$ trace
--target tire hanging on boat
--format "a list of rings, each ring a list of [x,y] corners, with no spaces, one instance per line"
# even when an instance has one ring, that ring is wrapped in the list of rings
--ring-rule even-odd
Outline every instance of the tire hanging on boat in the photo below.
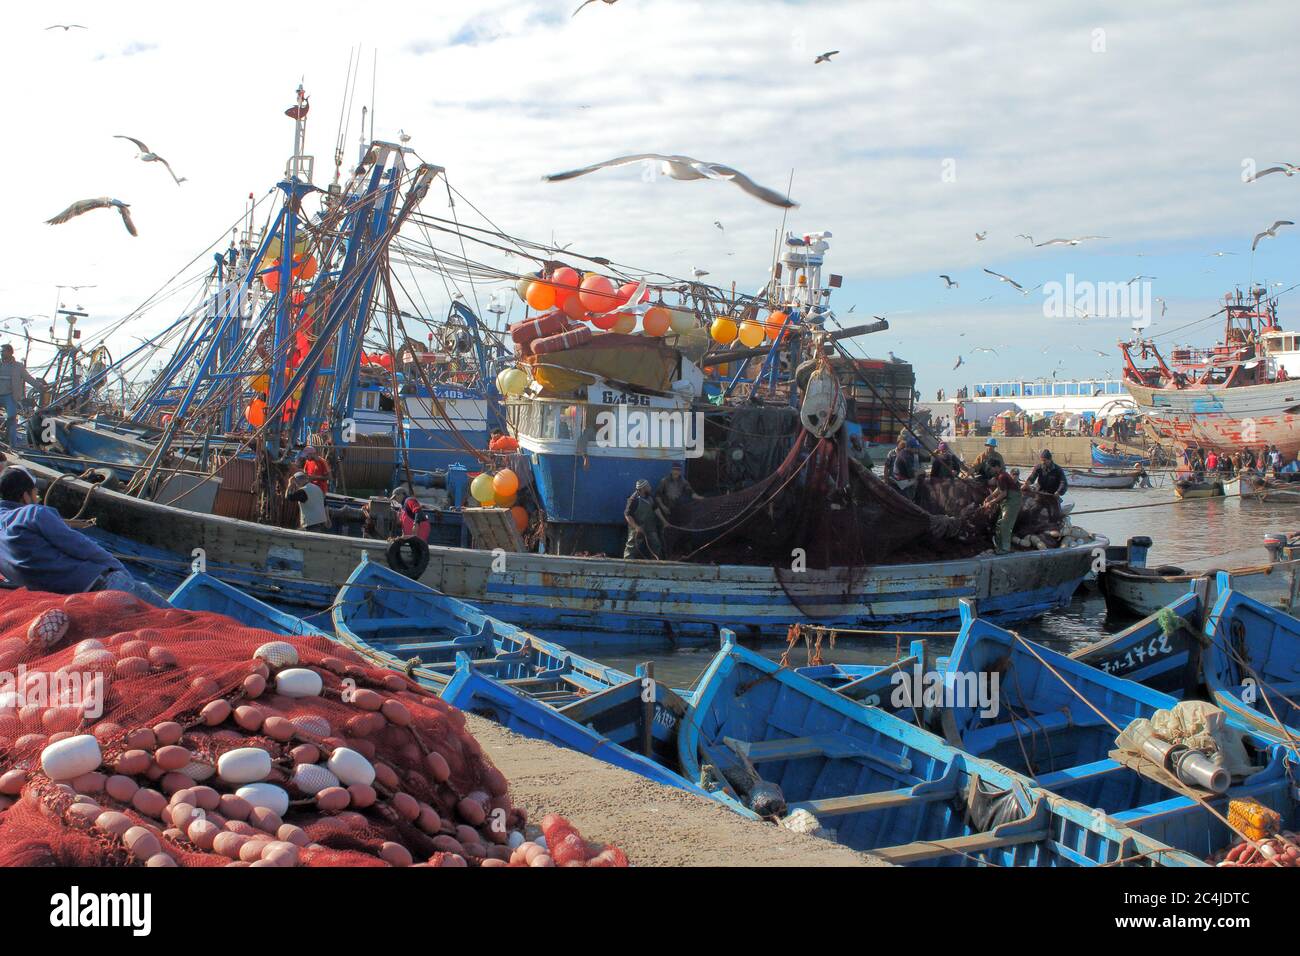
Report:
[[[426,542],[414,535],[395,539],[389,546],[386,556],[389,567],[409,578],[417,581],[423,574],[430,563],[430,549]],[[408,547],[410,551],[409,561],[404,552]]]

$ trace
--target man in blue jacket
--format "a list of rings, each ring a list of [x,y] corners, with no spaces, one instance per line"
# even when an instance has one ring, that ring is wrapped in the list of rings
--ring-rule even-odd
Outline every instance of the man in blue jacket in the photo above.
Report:
[[[35,590],[66,594],[105,590],[125,591],[155,606],[170,607],[169,603],[146,585],[133,579],[117,559],[86,536],[69,527],[57,510],[38,503],[35,482],[26,470],[10,466],[0,477],[0,572],[8,581]]]

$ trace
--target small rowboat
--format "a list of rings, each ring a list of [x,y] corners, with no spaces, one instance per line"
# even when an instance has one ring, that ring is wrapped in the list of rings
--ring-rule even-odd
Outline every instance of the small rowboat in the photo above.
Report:
[[[1132,489],[1137,483],[1141,474],[1137,472],[1116,473],[1110,472],[1067,470],[1068,485],[1073,488]]]
[[[1145,686],[1109,675],[974,617],[967,604],[967,614],[944,676],[947,684],[993,688],[990,700],[968,693],[946,702],[939,722],[949,743],[1033,778],[1037,786],[1102,812],[1115,824],[1135,829],[1160,843],[1204,858],[1231,845],[1234,835],[1207,806],[1226,818],[1230,799],[1251,798],[1281,814],[1284,830],[1300,826],[1300,804],[1293,800],[1291,777],[1296,748],[1279,745],[1275,734],[1262,734],[1225,707],[1227,725],[1243,732],[1242,743],[1254,769],[1219,794],[1180,782],[1137,752],[1121,749],[1116,737],[1130,722],[1176,706],[1178,699]]]
[[[212,612],[224,615],[244,625],[283,635],[328,637],[332,639],[332,635],[289,613],[279,610],[204,572],[195,571],[184,580],[169,597],[169,602],[175,607],[188,610]]]
[[[1167,605],[1174,618],[1154,612],[1127,628],[1105,639],[1075,651],[1069,655],[1072,660],[1096,668],[1109,675],[1137,682],[1168,693],[1181,693],[1195,688],[1197,675],[1189,672],[1189,645],[1196,635],[1185,628],[1172,626],[1178,618],[1191,622],[1194,628],[1199,628],[1204,605],[1200,596],[1192,590],[1195,581],[1183,588],[1182,594]],[[1108,580],[1114,572],[1112,568],[1104,577]]]
[[[1300,620],[1232,588],[1230,574],[1220,571],[1216,577],[1217,596],[1204,629],[1210,640],[1202,656],[1202,673],[1214,702],[1254,730],[1288,743],[1294,751],[1300,738]]]
[[[643,756],[675,763],[677,729],[688,708],[682,695],[655,679],[649,671],[633,675],[600,663],[489,616],[472,605],[436,591],[375,562],[363,559],[339,592],[332,614],[338,640],[379,665],[407,673],[415,680],[466,710],[477,690],[498,701],[491,713],[509,715],[500,693],[487,694],[483,684],[462,679],[453,689],[452,676],[467,668],[621,746],[638,749]],[[536,718],[524,722],[536,727]]]
[[[1225,496],[1225,486],[1223,481],[1216,479],[1212,481],[1204,480],[1178,479],[1173,484],[1175,496],[1180,499],[1220,497]]]
[[[1026,777],[961,751],[925,730],[874,707],[865,706],[736,644],[733,631],[723,630],[723,646],[706,671],[679,738],[681,770],[691,780],[702,774],[725,779],[743,799],[779,799],[791,813],[804,809],[846,846],[873,853],[892,864],[946,866],[1199,866],[1197,857],[1169,848],[1086,807],[1036,787]]]
[[[1096,441],[1090,442],[1092,463],[1095,467],[1118,469],[1128,469],[1137,464],[1150,464],[1150,459],[1144,456],[1121,453],[1117,454],[1104,450]]]

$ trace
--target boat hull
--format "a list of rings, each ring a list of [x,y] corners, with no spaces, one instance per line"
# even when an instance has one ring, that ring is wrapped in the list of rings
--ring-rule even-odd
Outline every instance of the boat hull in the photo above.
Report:
[[[1300,415],[1292,412],[1300,403],[1300,379],[1231,388],[1212,388],[1159,389],[1126,382],[1126,386],[1147,421],[1163,439],[1184,446],[1202,447],[1220,452],[1238,452],[1248,448],[1257,449],[1261,444],[1276,445],[1285,457],[1291,457],[1300,452]]]
[[[962,599],[975,601],[981,615],[1004,622],[1027,619],[1067,605],[1106,539],[1098,538],[1066,548],[921,564],[828,569],[778,575],[771,567],[632,561],[433,547],[421,582],[478,606],[487,613],[535,632],[564,634],[563,644],[590,642],[608,646],[716,639],[720,629],[730,627],[747,636],[784,636],[790,624],[811,619],[826,626],[923,628],[958,622]],[[92,534],[114,550],[135,550],[144,556],[131,567],[160,575],[186,576],[196,548],[202,550],[211,573],[252,586],[278,606],[299,606],[313,612],[327,606],[365,553],[383,562],[388,542],[301,532],[182,510],[101,489],[87,499],[88,485],[67,479],[55,486],[48,502],[70,516],[85,506],[84,516],[98,519]]]
[[[1138,473],[1118,474],[1098,474],[1090,472],[1068,471],[1067,476],[1070,488],[1128,489],[1132,489],[1136,484],[1139,478]]]

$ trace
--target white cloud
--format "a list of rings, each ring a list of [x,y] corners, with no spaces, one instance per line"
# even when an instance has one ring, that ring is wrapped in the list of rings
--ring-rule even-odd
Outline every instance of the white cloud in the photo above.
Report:
[[[1249,278],[1249,261],[1196,258],[1231,241],[1240,246],[1273,218],[1297,218],[1295,180],[1241,184],[1241,160],[1296,160],[1292,96],[1300,70],[1289,48],[1299,18],[1291,3],[1100,5],[1005,4],[638,0],[593,5],[571,19],[573,1],[436,3],[393,17],[325,2],[298,16],[240,2],[212,6],[68,4],[58,17],[91,30],[43,32],[47,18],[27,7],[11,11],[0,47],[0,80],[10,94],[7,123],[39,148],[6,150],[0,162],[11,189],[0,253],[8,264],[5,313],[49,312],[55,282],[94,282],[91,327],[129,311],[238,219],[249,191],[261,196],[282,172],[293,126],[281,115],[302,76],[313,98],[308,147],[318,158],[318,181],[329,179],[349,48],[363,45],[356,107],[369,102],[372,50],[379,47],[376,133],[390,139],[403,127],[422,156],[447,168],[451,183],[508,231],[632,264],[679,275],[696,265],[749,291],[764,280],[781,214],[725,184],[643,180],[638,169],[607,170],[576,181],[543,185],[540,175],[633,151],[679,152],[733,165],[779,189],[794,171],[791,229],[834,231],[831,268],[846,275],[841,308],[859,301],[858,313],[906,309],[871,351],[893,348],[918,363],[924,391],[952,383],[950,349],[936,347],[935,334],[992,320],[976,300],[1003,289],[978,271],[985,265],[1031,285],[1074,271],[1100,279],[1150,272],[1163,277],[1156,292],[1196,313],[1222,282]],[[142,236],[130,239],[112,212],[97,211],[59,228],[42,222],[74,199],[109,194],[130,202]],[[1261,247],[1254,276],[1294,274],[1294,236]],[[1014,300],[999,315],[1009,335],[1044,335],[1038,304]],[[1031,249],[1016,234],[1112,236],[1091,250]],[[158,165],[140,163],[118,133],[141,137],[191,180],[179,189]],[[1051,334],[1081,344],[1099,339],[1093,329],[1052,329]],[[447,302],[440,279],[421,283],[436,311]],[[946,296],[934,275],[952,273],[963,285]],[[446,214],[445,195],[432,193],[427,211]],[[826,48],[843,51],[830,65],[811,63]],[[955,159],[956,181],[941,181],[942,162]],[[1039,369],[1028,352],[1013,369],[1008,374]],[[347,162],[356,155],[356,116],[346,144]],[[1092,52],[1095,29],[1105,30],[1106,52]],[[159,311],[141,325],[158,327],[172,316]]]

